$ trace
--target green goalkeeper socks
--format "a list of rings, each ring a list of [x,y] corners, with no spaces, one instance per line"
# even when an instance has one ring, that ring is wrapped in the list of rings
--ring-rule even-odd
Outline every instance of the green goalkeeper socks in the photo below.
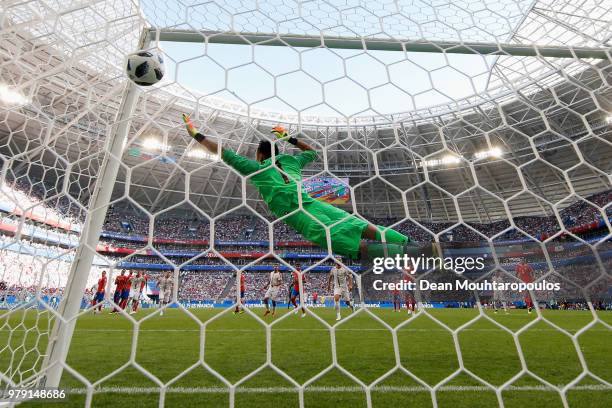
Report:
[[[412,241],[408,236],[407,236],[389,228],[389,229],[384,230],[384,227],[380,226],[376,226],[377,230],[376,235],[376,240],[382,241],[382,235],[384,235],[387,244],[393,244],[404,245]]]
[[[376,234],[376,240],[381,242],[384,235],[386,243],[372,243],[367,245],[367,258],[372,259],[382,257],[394,257],[397,255],[403,255],[406,251],[406,245],[411,241],[409,237],[390,228],[385,230],[385,227],[381,226],[376,226],[377,229]]]
[[[367,245],[367,258],[372,261],[374,258],[389,257],[389,258],[404,254],[404,245],[392,244],[372,243]]]

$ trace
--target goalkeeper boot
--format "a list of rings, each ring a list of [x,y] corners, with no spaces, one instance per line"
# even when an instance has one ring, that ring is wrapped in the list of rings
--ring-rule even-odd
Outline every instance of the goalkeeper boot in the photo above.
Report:
[[[420,245],[411,242],[404,245],[404,254],[416,258],[420,256],[428,258],[434,258],[443,257],[443,253],[442,248],[440,243],[434,242],[430,244]]]

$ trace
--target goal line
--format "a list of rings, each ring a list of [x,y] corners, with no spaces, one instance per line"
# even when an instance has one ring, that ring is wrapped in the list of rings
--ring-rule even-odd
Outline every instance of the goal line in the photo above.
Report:
[[[168,387],[164,393],[183,394],[207,394],[229,393],[229,387]],[[160,387],[104,387],[95,389],[94,393],[144,394],[156,394],[160,392]],[[239,387],[235,389],[235,393],[260,394],[294,393],[300,391],[293,387]],[[350,392],[363,392],[364,388],[357,386],[312,386],[304,389],[304,393],[327,393]],[[371,388],[371,392],[384,393],[425,392],[430,393],[431,389],[421,386],[376,386]],[[490,387],[483,386],[443,386],[435,390],[445,392],[479,392],[494,391]],[[505,387],[502,391],[520,391],[559,392],[554,388],[542,385]],[[570,391],[600,391],[611,390],[605,385],[599,384],[583,385],[572,387]],[[69,391],[73,394],[87,394],[87,388],[76,388]],[[565,385],[558,385],[559,389]]]

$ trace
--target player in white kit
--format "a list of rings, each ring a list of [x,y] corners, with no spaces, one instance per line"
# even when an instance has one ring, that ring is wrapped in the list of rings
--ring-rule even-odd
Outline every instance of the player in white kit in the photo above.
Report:
[[[159,298],[159,307],[163,308],[163,306],[168,304],[172,295],[173,285],[174,281],[172,276],[170,272],[166,272],[165,274],[160,277],[158,281],[159,293],[158,300]],[[163,315],[164,311],[162,309],[159,315]]]
[[[270,314],[269,301],[270,299],[272,302],[272,317],[276,316],[275,315],[276,305],[277,300],[278,300],[282,283],[282,278],[280,270],[278,266],[279,265],[275,265],[273,270],[270,274],[269,280],[264,298],[264,302],[266,309],[264,317]]]
[[[141,291],[143,284],[145,281],[145,277],[143,276],[141,271],[138,271],[137,276],[132,279],[131,284],[128,304],[133,308],[130,314],[135,314],[137,311],[141,296]]]
[[[336,262],[335,266],[331,268],[328,280],[328,292],[333,281],[334,304],[336,312],[336,319],[337,321],[341,319],[340,304],[340,299],[344,300],[347,306],[354,310],[351,300],[350,294],[353,284],[352,272],[348,269],[344,267],[338,262]]]
[[[493,290],[493,303],[494,313],[498,313],[498,305],[501,304],[506,314],[508,314],[507,302],[509,297],[507,291],[503,290]],[[504,276],[502,272],[498,271],[493,277],[492,281],[495,285],[496,282],[498,285],[504,283]]]

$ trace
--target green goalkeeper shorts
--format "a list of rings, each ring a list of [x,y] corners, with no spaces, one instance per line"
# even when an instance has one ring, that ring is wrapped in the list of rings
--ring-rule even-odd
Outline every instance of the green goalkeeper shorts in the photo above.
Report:
[[[324,226],[331,226],[330,230],[331,246],[333,253],[346,256],[352,259],[358,259],[360,252],[360,244],[362,237],[362,233],[369,223],[338,208],[330,204],[319,201],[303,202],[303,209],[283,220],[301,234],[305,239],[314,243],[322,248],[327,250],[327,238]]]

